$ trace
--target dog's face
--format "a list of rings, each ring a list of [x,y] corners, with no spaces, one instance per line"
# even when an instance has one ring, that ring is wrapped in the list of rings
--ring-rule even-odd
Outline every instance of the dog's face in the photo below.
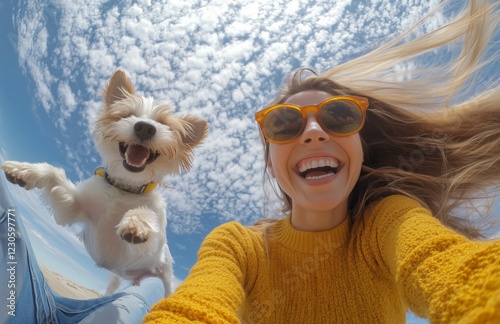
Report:
[[[160,181],[165,175],[178,173],[190,169],[194,149],[205,138],[207,130],[206,121],[191,115],[179,116],[173,115],[170,105],[147,98],[136,95],[132,84],[123,71],[117,70],[103,91],[104,107],[95,124],[94,133],[97,149],[110,176],[130,185],[140,185],[153,181]]]

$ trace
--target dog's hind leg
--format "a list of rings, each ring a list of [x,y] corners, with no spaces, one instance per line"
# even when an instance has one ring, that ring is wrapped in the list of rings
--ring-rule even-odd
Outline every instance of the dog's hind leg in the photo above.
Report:
[[[21,186],[28,190],[35,188],[43,190],[44,195],[50,202],[53,209],[55,221],[61,225],[70,224],[80,220],[84,213],[75,198],[75,186],[72,182],[68,180],[63,169],[58,168],[46,163],[42,163],[32,164],[23,162],[7,161],[2,166],[8,180],[13,183]]]
[[[120,285],[121,281],[121,277],[113,273],[111,273],[110,278],[110,280],[108,284],[107,289],[105,293],[106,296],[110,295],[116,291]]]
[[[164,288],[164,297],[166,298],[171,295],[173,291],[172,283],[172,275],[168,275],[167,272],[169,271],[167,271],[163,273],[160,278],[162,280]]]
[[[167,243],[163,247],[163,257],[161,269],[159,272],[159,276],[163,283],[164,287],[164,298],[168,297],[173,291],[173,264],[174,262],[170,252]]]

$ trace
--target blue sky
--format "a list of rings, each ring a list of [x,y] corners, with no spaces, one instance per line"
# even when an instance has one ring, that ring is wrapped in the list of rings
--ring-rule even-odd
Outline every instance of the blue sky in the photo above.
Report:
[[[193,169],[187,173],[165,178],[174,189],[161,189],[168,203],[168,240],[175,262],[175,275],[180,280],[185,278],[196,259],[196,253],[205,235],[217,225],[232,220],[249,224],[262,217],[265,199],[262,193],[262,154],[253,114],[271,98],[284,75],[299,66],[309,66],[321,71],[374,48],[384,39],[407,28],[439,1],[347,1],[229,1],[152,1],[148,0],[118,1],[89,0],[84,2],[8,0],[0,3],[0,159],[50,163],[64,168],[69,178],[75,182],[89,177],[101,161],[93,147],[90,130],[96,114],[101,106],[100,94],[105,83],[117,68],[125,69],[140,94],[171,100],[176,112],[196,114],[209,121],[209,135],[204,146],[196,151]],[[21,213],[25,216],[29,233],[39,261],[76,282],[102,292],[106,287],[107,273],[95,267],[74,235],[74,228],[56,226],[47,209],[39,200],[37,192],[29,192],[10,186]],[[439,15],[429,21],[428,27],[440,25],[447,17]]]

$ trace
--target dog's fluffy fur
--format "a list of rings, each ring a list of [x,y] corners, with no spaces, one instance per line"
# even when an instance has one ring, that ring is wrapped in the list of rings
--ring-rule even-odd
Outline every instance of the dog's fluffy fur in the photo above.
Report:
[[[67,225],[79,222],[83,224],[82,237],[86,249],[97,265],[114,273],[108,286],[106,294],[114,292],[120,284],[120,277],[131,280],[137,286],[143,277],[156,276],[163,280],[166,297],[172,292],[173,261],[166,240],[166,203],[157,189],[143,194],[132,193],[125,190],[138,188],[152,182],[161,182],[165,175],[190,170],[194,148],[200,144],[206,135],[207,127],[205,120],[190,115],[175,116],[168,105],[135,94],[134,87],[123,71],[117,70],[104,90],[104,106],[94,128],[95,144],[102,158],[106,177],[96,175],[76,185],[67,179],[63,170],[45,163],[34,164],[9,161],[2,166],[8,180],[27,189],[39,188],[51,204],[56,224]]]

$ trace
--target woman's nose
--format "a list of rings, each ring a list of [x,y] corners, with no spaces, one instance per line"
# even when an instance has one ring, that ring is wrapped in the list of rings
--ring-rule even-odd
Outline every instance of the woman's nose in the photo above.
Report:
[[[318,122],[314,113],[310,112],[307,116],[307,123],[303,132],[300,137],[301,144],[306,144],[316,142],[324,142],[329,140],[329,135],[321,126]]]

